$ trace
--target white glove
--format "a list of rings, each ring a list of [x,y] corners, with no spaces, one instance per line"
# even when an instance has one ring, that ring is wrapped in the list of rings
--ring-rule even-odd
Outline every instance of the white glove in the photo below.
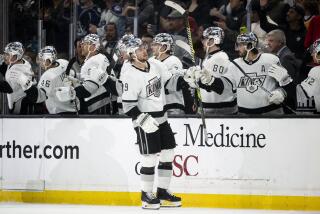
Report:
[[[64,79],[64,84],[65,82],[67,86],[73,86],[75,88],[81,84],[81,81],[79,79],[72,76],[66,76],[68,77]]]
[[[188,83],[190,87],[195,88],[199,87],[197,86],[197,82],[199,81],[201,69],[199,66],[193,66],[186,70],[186,71],[183,78],[184,78],[184,80]]]
[[[270,96],[269,97],[269,102],[272,103],[279,105],[280,104],[284,101],[285,97],[285,96],[282,90],[281,89],[277,89],[273,91],[272,91]]]
[[[140,126],[143,130],[144,132],[148,133],[152,133],[158,130],[159,128],[158,129],[159,124],[150,114],[146,113],[141,113],[138,117],[136,121],[139,127]]]
[[[203,70],[201,70],[200,75],[200,79],[201,83],[207,85],[211,85],[214,81],[215,79],[212,73],[209,73],[211,72],[205,69]]]
[[[33,83],[31,77],[29,77],[26,75],[22,73],[20,73],[17,78],[17,81],[20,86],[21,86],[24,91],[28,90],[32,85]]]
[[[96,83],[100,86],[104,84],[106,81],[108,77],[108,76],[107,72],[102,70],[103,69],[98,69],[93,67],[93,68],[90,69],[89,79],[85,79],[88,80],[90,80],[95,82]]]
[[[280,86],[284,86],[292,82],[292,79],[288,73],[288,71],[284,68],[276,64],[273,64],[268,70],[268,74],[271,78],[272,77],[278,81]]]
[[[59,101],[64,102],[68,101],[73,100],[76,98],[76,93],[73,87],[67,86],[63,86],[65,87],[57,87],[56,90],[56,97],[57,97]]]

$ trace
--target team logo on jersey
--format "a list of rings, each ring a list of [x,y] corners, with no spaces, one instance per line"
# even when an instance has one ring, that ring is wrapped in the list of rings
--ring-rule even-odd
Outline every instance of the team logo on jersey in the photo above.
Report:
[[[266,77],[265,75],[257,76],[257,73],[248,73],[246,74],[250,77],[244,76],[242,76],[239,82],[238,88],[245,88],[248,92],[253,93],[258,90],[258,87],[263,85],[264,81],[265,81]]]
[[[157,77],[155,77],[147,82],[149,82],[149,83],[146,87],[146,93],[147,97],[149,97],[153,95],[156,97],[160,97],[161,91],[161,79]]]

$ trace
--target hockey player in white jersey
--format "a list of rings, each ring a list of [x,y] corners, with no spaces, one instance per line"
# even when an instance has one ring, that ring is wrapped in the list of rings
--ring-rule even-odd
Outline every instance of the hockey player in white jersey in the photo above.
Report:
[[[154,58],[164,63],[164,64],[172,75],[182,75],[183,70],[182,62],[177,57],[173,55],[173,39],[171,35],[166,33],[159,33],[153,38],[153,42],[151,46]],[[169,114],[184,114],[185,107],[184,102],[184,98],[182,90],[178,91],[172,92],[165,91],[165,95],[166,101],[165,110]]]
[[[227,72],[227,68],[230,62],[228,55],[219,47],[223,44],[224,36],[224,32],[221,28],[217,27],[209,27],[203,31],[202,39],[202,43],[204,47],[206,53],[206,57],[202,64],[202,69],[207,71],[211,73],[215,77],[221,77]],[[237,113],[237,103],[235,91],[231,90],[226,90],[221,94],[219,94],[214,91],[206,90],[206,85],[200,83],[200,90],[204,111],[207,114],[233,114]]]
[[[131,63],[128,61],[128,57],[126,49],[126,45],[128,42],[129,41],[135,38],[136,37],[132,34],[125,34],[122,38],[118,40],[113,57],[113,58],[116,63],[113,69],[115,74],[117,78],[121,79],[121,76],[125,74],[126,69],[121,69],[125,66]],[[118,96],[117,99],[117,104],[118,112],[121,116],[122,115],[125,113],[123,111],[122,100],[121,96]]]
[[[122,99],[124,111],[127,115],[132,117],[135,130],[137,135],[141,158],[141,174],[142,192],[141,197],[142,203],[142,207],[148,209],[158,209],[162,206],[181,206],[181,198],[173,195],[168,190],[172,173],[172,164],[174,157],[174,149],[176,145],[173,133],[167,120],[167,116],[164,111],[165,99],[165,88],[169,91],[174,91],[182,87],[190,87],[184,79],[191,83],[192,82],[187,75],[184,77],[171,74],[160,61],[153,59],[148,59],[148,54],[140,39],[136,38],[126,44],[127,55],[128,53],[130,63],[122,68],[127,70],[121,77],[123,85],[123,90]],[[160,153],[159,157],[158,172],[158,185],[156,197],[152,194],[155,174],[155,168],[157,161],[157,153]]]
[[[66,72],[68,61],[63,59],[57,59],[57,54],[56,49],[52,46],[46,46],[40,50],[37,57],[37,61],[40,66],[44,71],[41,77],[37,87],[33,86],[26,90],[25,91],[27,95],[28,99],[35,103],[40,103],[45,102],[47,110],[51,114],[76,114],[80,108],[79,104],[79,100],[76,99],[74,91],[64,91],[65,93],[69,93],[73,96],[72,100],[61,101],[56,95],[56,91],[63,87],[67,86],[71,84],[67,77]]]
[[[292,80],[285,69],[280,66],[279,57],[266,53],[259,53],[257,48],[258,40],[256,36],[252,33],[245,33],[238,36],[236,46],[240,56],[229,64],[227,71],[221,79],[223,82],[223,90],[237,90],[237,101],[239,113],[244,114],[283,114],[283,110],[281,104],[285,101],[287,94],[284,88],[291,84]],[[212,74],[204,70],[201,75],[200,81],[212,90],[221,90],[221,85],[209,84],[216,79]]]
[[[3,61],[1,68],[1,72],[4,76],[5,80],[0,81],[0,92],[7,94],[7,98],[9,110],[10,113],[15,114],[27,114],[27,107],[30,102],[26,98],[26,94],[24,91],[32,86],[32,84],[37,84],[33,80],[34,73],[33,72],[30,63],[23,58],[24,50],[23,45],[19,42],[14,42],[7,44],[4,50]]]
[[[320,56],[320,38],[313,43],[311,51],[314,63],[318,65],[314,67],[310,70],[310,71],[307,78],[298,85],[297,86],[297,110],[307,112],[319,113],[320,111]]]
[[[110,93],[115,95],[119,95],[120,91],[117,86],[119,83],[110,78],[107,72],[107,69],[109,65],[109,61],[105,55],[99,53],[99,49],[101,46],[101,42],[99,36],[95,34],[88,34],[83,38],[82,43],[82,54],[86,57],[84,63],[81,68],[80,77],[81,82],[74,82],[73,85],[76,95],[81,101],[81,113],[99,113],[101,108],[105,106],[110,104]],[[62,100],[73,100],[69,93],[64,93],[64,90],[70,91],[66,89],[61,88],[61,90],[57,92],[57,96]],[[69,89],[71,91],[74,89]]]

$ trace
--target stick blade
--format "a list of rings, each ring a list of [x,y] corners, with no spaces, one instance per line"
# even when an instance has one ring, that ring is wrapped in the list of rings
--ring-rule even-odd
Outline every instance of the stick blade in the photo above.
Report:
[[[172,8],[176,10],[182,15],[187,11],[181,6],[175,2],[168,0],[166,0],[164,3],[165,5]]]
[[[177,46],[183,49],[191,55],[192,52],[191,51],[190,45],[187,43],[181,40],[176,40],[175,43]]]

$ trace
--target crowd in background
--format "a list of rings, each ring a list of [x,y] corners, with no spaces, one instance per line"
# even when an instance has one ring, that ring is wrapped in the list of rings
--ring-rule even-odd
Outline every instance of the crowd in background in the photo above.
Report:
[[[160,33],[167,33],[173,36],[174,41],[178,40],[188,44],[188,33],[186,29],[186,17],[178,12],[164,5],[164,1],[146,0],[74,0],[71,5],[71,0],[33,1],[26,0],[12,0],[10,7],[9,41],[19,41],[24,45],[25,57],[30,63],[34,71],[37,71],[36,57],[38,53],[37,32],[37,21],[39,17],[44,21],[45,37],[46,44],[54,46],[57,52],[58,57],[75,62],[72,67],[75,72],[74,77],[78,76],[85,57],[81,51],[81,41],[87,34],[96,34],[100,37],[102,44],[100,51],[106,55],[110,62],[114,61],[114,56],[119,39],[126,35],[134,32],[135,14],[138,14],[138,36],[148,47],[148,56],[152,56],[151,44],[155,36]],[[320,4],[318,0],[300,0],[292,1],[270,0],[252,0],[249,7],[247,7],[247,0],[185,0],[178,3],[187,9],[196,61],[197,65],[205,58],[206,52],[202,42],[203,31],[209,27],[214,26],[221,28],[224,32],[224,41],[220,48],[233,60],[239,57],[235,45],[238,35],[250,29],[259,39],[258,48],[261,52],[267,52],[278,56],[283,67],[287,69],[295,84],[299,84],[307,78],[309,71],[318,64],[312,60],[310,49],[316,40],[320,38],[320,21],[319,8]],[[68,58],[68,49],[69,25],[72,20],[71,14],[73,2],[77,4],[78,11],[77,38],[74,42],[75,56],[72,60]],[[192,66],[192,58],[184,46],[176,45],[173,53],[181,60],[184,70]],[[114,102],[110,102],[106,108],[93,113],[98,114],[119,114],[116,98],[112,98]],[[31,113],[47,113],[46,106],[38,103]],[[115,61],[112,70],[116,79],[120,77],[120,68],[116,69],[118,65]],[[186,107],[185,113],[194,114],[192,100]],[[251,26],[247,26],[247,16],[250,7]],[[290,107],[297,111],[297,102]],[[280,30],[284,33],[277,32],[273,30]]]

